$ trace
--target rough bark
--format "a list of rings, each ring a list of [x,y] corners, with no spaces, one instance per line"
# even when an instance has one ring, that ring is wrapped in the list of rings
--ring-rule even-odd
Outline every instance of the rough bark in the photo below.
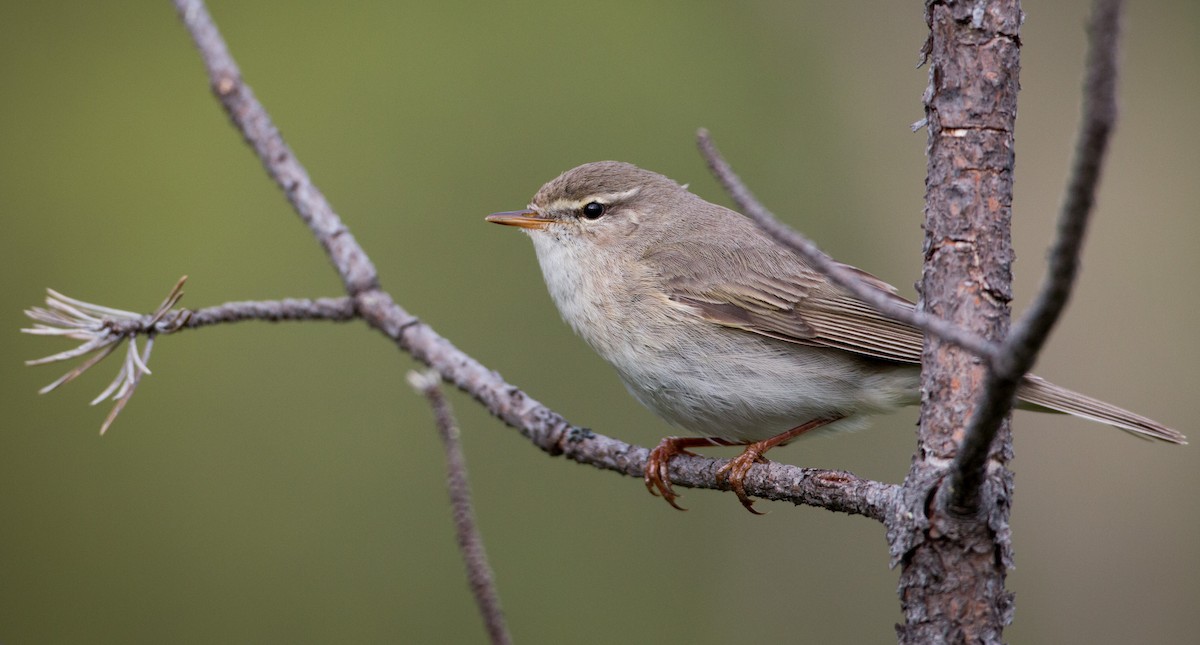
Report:
[[[1009,327],[1013,254],[1010,234],[1014,131],[1018,87],[1020,7],[1018,0],[1000,0],[986,3],[932,2],[927,5],[929,81],[925,96],[928,136],[925,228],[925,265],[921,289],[923,309],[991,340],[1004,339]],[[1012,596],[1003,586],[1012,558],[1008,522],[1013,478],[1005,466],[1011,457],[1011,436],[1006,421],[992,445],[988,473],[981,489],[978,507],[966,514],[938,505],[936,495],[976,405],[986,371],[978,358],[931,336],[924,352],[922,420],[916,455],[904,487],[908,498],[888,524],[893,561],[902,566],[899,584],[905,624],[897,628],[900,643],[1000,642],[1003,627],[1011,621]]]

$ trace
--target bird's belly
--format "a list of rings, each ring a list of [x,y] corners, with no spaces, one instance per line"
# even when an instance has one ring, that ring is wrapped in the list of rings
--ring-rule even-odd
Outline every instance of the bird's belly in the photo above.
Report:
[[[850,429],[862,425],[862,417],[918,402],[919,371],[915,366],[889,365],[840,350],[794,344],[711,323],[640,290],[613,288],[613,284],[634,284],[640,276],[620,274],[621,266],[604,267],[604,272],[581,271],[577,245],[555,243],[544,236],[532,236],[549,291],[562,316],[579,335],[616,369],[629,390],[639,401],[673,425],[692,433],[737,441],[754,441],[768,438],[815,419],[836,416],[846,417],[829,428]]]
[[[863,426],[864,417],[918,402],[918,369],[906,366],[880,366],[843,351],[790,344],[731,329],[723,342],[685,343],[677,347],[644,347],[626,356],[606,356],[617,369],[628,389],[639,401],[673,425],[696,434],[738,441],[757,441],[779,434],[811,420],[838,416],[846,418],[826,429],[848,430]]]

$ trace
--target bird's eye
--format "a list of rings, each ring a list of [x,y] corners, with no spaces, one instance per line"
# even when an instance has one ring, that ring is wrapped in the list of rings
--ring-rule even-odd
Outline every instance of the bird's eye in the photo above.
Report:
[[[583,208],[582,213],[584,217],[590,220],[594,220],[600,218],[606,211],[605,205],[595,201],[587,203]]]

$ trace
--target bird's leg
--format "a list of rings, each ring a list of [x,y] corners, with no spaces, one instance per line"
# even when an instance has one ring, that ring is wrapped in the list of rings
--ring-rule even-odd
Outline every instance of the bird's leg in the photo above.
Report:
[[[843,418],[841,415],[832,417],[812,420],[785,432],[762,441],[750,443],[741,454],[732,459],[719,470],[716,476],[724,478],[743,506],[752,513],[761,515],[762,513],[753,508],[753,501],[747,496],[744,486],[744,480],[751,467],[755,464],[768,462],[763,456],[766,451],[777,446],[783,445],[805,433]]]
[[[678,495],[673,491],[669,476],[669,463],[671,458],[679,454],[696,455],[687,448],[707,446],[725,446],[746,445],[745,442],[732,442],[718,438],[692,437],[666,437],[649,453],[644,472],[644,478],[647,489],[653,495],[661,495],[666,502],[678,510],[686,510],[674,502]]]

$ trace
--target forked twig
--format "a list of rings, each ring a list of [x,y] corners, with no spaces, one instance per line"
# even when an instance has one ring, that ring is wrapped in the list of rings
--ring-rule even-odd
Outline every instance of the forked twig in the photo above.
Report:
[[[447,466],[447,481],[458,545],[466,567],[469,584],[492,643],[506,645],[512,642],[506,626],[493,573],[488,561],[482,537],[475,520],[464,453],[461,446],[459,430],[450,405],[440,387],[440,376],[432,371],[421,373],[412,370],[408,375],[408,381],[416,391],[426,398],[433,410],[439,435],[445,451]]]

